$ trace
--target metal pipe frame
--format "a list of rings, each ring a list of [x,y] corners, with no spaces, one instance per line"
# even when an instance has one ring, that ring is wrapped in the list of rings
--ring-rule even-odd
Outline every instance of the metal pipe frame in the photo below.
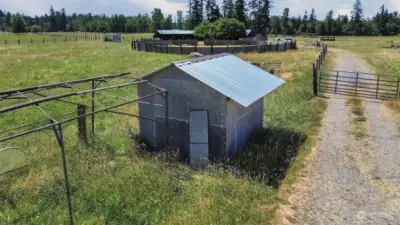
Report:
[[[51,128],[53,125],[57,125],[75,120],[81,117],[84,117],[102,112],[109,111],[107,110],[113,109],[130,104],[155,95],[159,94],[164,93],[164,91],[160,91],[155,93],[144,96],[134,100],[129,101],[119,104],[102,109],[92,112],[87,113],[81,116],[71,118],[61,121],[55,123],[50,125],[43,126],[18,134],[14,135],[1,139],[0,138],[0,143],[13,139],[30,134],[36,132],[40,131],[47,128]]]
[[[58,83],[55,84],[43,85],[31,87],[6,91],[0,92],[0,97],[9,96],[16,94],[19,92],[25,93],[27,92],[32,93],[32,91],[34,92],[46,90],[50,89],[66,87],[66,84],[72,85],[75,84],[83,83],[93,81],[98,81],[104,79],[110,79],[117,78],[129,75],[131,73],[127,72],[125,73],[114,74],[95,77],[89,78]]]

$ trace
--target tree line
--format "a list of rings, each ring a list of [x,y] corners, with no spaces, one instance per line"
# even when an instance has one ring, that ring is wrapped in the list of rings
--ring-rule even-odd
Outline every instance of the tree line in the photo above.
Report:
[[[315,10],[311,9],[310,15],[306,10],[303,16],[290,16],[290,8],[284,8],[281,15],[270,16],[271,0],[223,0],[221,7],[213,0],[188,0],[188,12],[177,11],[176,15],[164,15],[161,8],[156,8],[149,14],[139,14],[135,16],[126,16],[121,14],[112,16],[87,14],[75,14],[67,15],[65,9],[56,11],[51,6],[48,14],[33,17],[24,15],[18,13],[14,14],[0,10],[0,31],[23,32],[55,32],[59,31],[72,32],[76,31],[89,32],[117,32],[138,33],[153,32],[159,29],[193,29],[204,23],[200,30],[206,30],[208,25],[212,29],[219,26],[232,24],[238,27],[243,26],[247,29],[251,29],[254,33],[269,34],[300,35],[395,35],[400,34],[400,14],[395,11],[391,12],[385,5],[381,6],[376,15],[371,18],[364,18],[362,5],[360,0],[355,0],[351,15],[336,15],[331,9],[324,18],[317,18]],[[213,23],[221,19],[226,19],[222,22]]]

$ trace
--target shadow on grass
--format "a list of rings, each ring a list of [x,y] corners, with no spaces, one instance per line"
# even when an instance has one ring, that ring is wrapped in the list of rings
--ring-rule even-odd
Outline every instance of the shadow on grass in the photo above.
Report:
[[[269,128],[267,129],[259,129],[253,134],[246,148],[242,150],[234,157],[230,159],[222,159],[205,168],[200,166],[201,170],[210,170],[210,172],[228,172],[233,174],[238,177],[250,179],[278,188],[285,177],[289,167],[296,157],[299,149],[308,137],[305,134],[289,130],[277,128]],[[138,150],[139,156],[163,161],[169,163],[188,163],[188,159],[182,155],[178,148],[172,148],[164,149],[159,151],[149,150],[146,145],[137,135],[132,136],[142,147]],[[196,167],[192,169],[200,169]]]
[[[284,130],[277,128],[269,128],[267,129],[261,129],[255,132],[246,148],[239,152],[236,157],[226,162],[226,166],[227,164],[233,172],[242,177],[247,177],[256,181],[278,188],[285,177],[287,170],[296,157],[299,149],[308,137],[304,134],[288,130]]]

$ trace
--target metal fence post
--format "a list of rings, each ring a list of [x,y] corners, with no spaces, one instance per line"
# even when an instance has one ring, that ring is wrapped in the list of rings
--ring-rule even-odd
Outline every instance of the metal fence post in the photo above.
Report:
[[[355,92],[355,96],[357,96],[358,86],[359,77],[359,73],[357,73],[356,78],[356,85]]]
[[[168,92],[166,89],[165,94],[165,145],[167,148],[168,142],[168,133],[169,123],[168,125],[169,120],[168,109],[168,105],[169,99]]]
[[[378,99],[379,95],[379,91],[380,79],[380,75],[378,75],[377,85],[376,90],[376,99]]]
[[[64,175],[66,191],[68,209],[69,215],[69,219],[70,225],[74,225],[73,219],[72,206],[71,202],[71,198],[69,182],[67,166],[66,160],[65,149],[64,141],[63,137],[62,126],[60,123],[57,128],[55,125],[52,126],[57,140],[57,142],[61,150]],[[51,120],[49,123],[54,124],[54,121]]]
[[[92,137],[94,137],[95,123],[95,113],[94,115],[95,107],[95,92],[92,92],[91,109],[92,113],[91,120],[91,133]],[[96,89],[95,88],[95,81],[92,81],[92,90]]]
[[[339,76],[339,71],[337,71],[335,85],[335,95],[337,93],[337,89]]]
[[[316,64],[313,64],[313,88],[314,96],[318,96],[318,86],[317,88],[318,80],[317,69]]]
[[[79,136],[80,140],[84,142],[88,141],[87,140],[86,123],[85,111],[86,107],[85,105],[77,105],[78,126]]]

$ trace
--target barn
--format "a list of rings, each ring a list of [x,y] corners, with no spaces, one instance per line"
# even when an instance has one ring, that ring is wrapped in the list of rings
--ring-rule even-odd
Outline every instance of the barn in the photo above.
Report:
[[[153,38],[163,40],[174,40],[189,39],[193,39],[195,38],[193,30],[180,30],[174,29],[176,30],[157,30],[154,35]]]
[[[221,54],[176,62],[142,77],[150,82],[139,84],[138,91],[140,97],[150,95],[160,87],[169,91],[166,96],[155,95],[139,103],[139,117],[148,119],[139,119],[141,138],[150,146],[156,149],[163,147],[166,139],[169,146],[176,146],[188,157],[193,164],[203,164],[214,159],[235,156],[237,151],[245,147],[254,131],[262,127],[263,121],[263,97],[277,88],[284,83],[284,81],[265,71],[231,54]],[[168,120],[167,129],[163,123],[155,123],[149,120],[165,121],[166,116]]]

